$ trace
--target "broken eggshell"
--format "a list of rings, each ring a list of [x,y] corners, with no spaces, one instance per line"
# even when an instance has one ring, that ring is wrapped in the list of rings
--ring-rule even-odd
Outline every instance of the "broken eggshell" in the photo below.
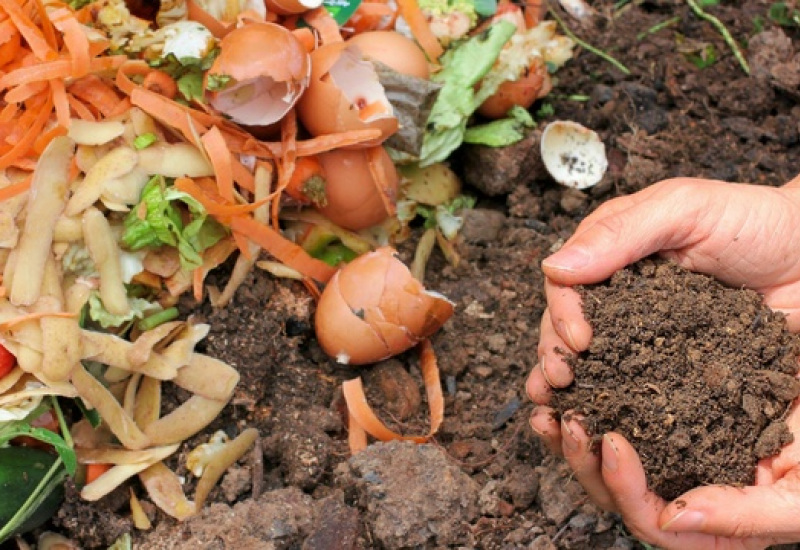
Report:
[[[291,32],[281,25],[257,22],[248,24],[232,31],[224,37],[220,44],[220,53],[207,73],[205,82],[206,98],[214,109],[228,116],[235,122],[248,126],[267,126],[280,120],[294,106],[308,86],[311,70],[310,57],[303,45]]]
[[[413,276],[391,247],[383,247],[358,257],[338,271],[328,283],[319,301],[315,317],[315,326],[318,342],[327,355],[335,358],[339,363],[357,365],[377,362],[406,351],[438,330],[453,315],[453,304],[441,295],[428,291]]]
[[[558,183],[571,188],[580,189],[590,188],[600,182],[608,166],[604,143],[600,139],[596,132],[572,121],[555,121],[548,124],[542,134],[540,148],[542,160],[547,170]]]
[[[304,127],[315,136],[372,128],[378,128],[382,134],[376,139],[360,146],[376,146],[398,130],[398,121],[372,64],[364,58],[360,49],[355,45],[344,42],[326,44],[311,53],[312,72],[309,86],[297,105],[298,116]]]

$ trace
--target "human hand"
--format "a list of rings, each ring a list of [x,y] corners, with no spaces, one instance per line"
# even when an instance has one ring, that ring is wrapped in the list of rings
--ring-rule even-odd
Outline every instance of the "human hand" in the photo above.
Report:
[[[580,300],[570,285],[600,282],[628,264],[657,251],[688,269],[710,274],[731,285],[750,287],[764,295],[767,305],[787,313],[790,328],[800,330],[800,253],[800,190],[791,185],[778,189],[700,180],[679,179],[661,182],[637,194],[608,202],[584,220],[570,240],[543,264],[549,308],[543,317],[539,348],[540,363],[528,379],[528,392],[539,405],[548,402],[552,387],[564,387],[572,383],[572,372],[555,348],[580,352],[588,347],[592,332],[581,312]],[[800,478],[793,465],[800,457],[799,442],[784,449],[780,456],[759,463],[756,486],[740,489],[721,487],[695,489],[669,505],[647,490],[643,470],[634,449],[618,434],[605,435],[600,456],[589,451],[585,433],[575,419],[559,427],[547,407],[538,407],[531,424],[552,450],[564,454],[589,495],[604,508],[619,511],[632,531],[643,540],[669,548],[758,548],[778,542],[800,540],[800,529],[785,518],[795,515],[800,507]],[[794,407],[790,426],[800,442],[800,415]],[[764,502],[775,498],[785,509],[775,510]],[[704,520],[687,525],[697,511],[704,514]],[[692,532],[675,535],[676,530]]]

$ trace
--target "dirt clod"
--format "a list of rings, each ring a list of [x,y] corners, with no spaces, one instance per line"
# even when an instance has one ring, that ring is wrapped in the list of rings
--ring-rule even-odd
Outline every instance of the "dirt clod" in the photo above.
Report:
[[[757,460],[777,453],[793,437],[782,419],[792,399],[800,393],[800,383],[794,378],[800,339],[787,331],[783,316],[762,305],[760,296],[754,291],[728,288],[709,276],[689,272],[662,260],[646,259],[615,274],[609,281],[580,288],[585,316],[595,331],[589,351],[568,359],[576,378],[572,386],[555,393],[554,403],[560,412],[574,411],[584,415],[585,426],[597,445],[603,432],[618,431],[630,440],[642,458],[651,489],[669,500],[696,486],[711,484],[753,484]]]

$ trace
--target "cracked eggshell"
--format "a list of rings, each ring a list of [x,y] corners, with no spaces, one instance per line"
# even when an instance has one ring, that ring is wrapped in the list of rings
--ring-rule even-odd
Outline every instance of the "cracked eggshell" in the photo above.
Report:
[[[298,39],[285,27],[273,23],[257,22],[235,29],[225,36],[220,43],[220,53],[206,75],[206,88],[210,77],[231,77],[232,82],[219,91],[206,91],[206,98],[214,109],[228,116],[235,122],[248,126],[267,126],[280,120],[298,101],[308,86],[311,72],[310,56]]]
[[[593,186],[600,182],[608,166],[608,162],[605,151],[605,146],[596,132],[572,121],[554,121],[547,125],[542,134],[540,147],[542,160],[547,170],[556,181],[565,186],[577,189],[585,189]]]
[[[338,271],[328,283],[319,301],[315,318],[316,335],[322,349],[341,363],[356,365],[377,362],[408,350],[420,341],[436,332],[453,314],[453,304],[440,295],[426,290],[420,282],[416,280],[391,247],[383,247],[357,258]]]
[[[355,45],[344,42],[323,45],[311,54],[312,71],[309,86],[297,106],[298,115],[303,125],[312,135],[316,136],[377,127],[382,132],[377,139],[360,145],[365,146],[378,145],[398,130],[398,121],[372,64],[364,58],[360,49]]]
[[[292,15],[301,14],[310,10],[315,9],[322,5],[322,0],[265,0],[266,6],[269,12],[281,15]]]

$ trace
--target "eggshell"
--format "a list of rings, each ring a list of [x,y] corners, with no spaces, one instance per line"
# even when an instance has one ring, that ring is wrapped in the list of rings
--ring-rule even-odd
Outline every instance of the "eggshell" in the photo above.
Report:
[[[297,105],[298,116],[304,127],[314,136],[371,128],[377,128],[382,132],[377,139],[361,145],[366,146],[377,145],[394,133],[398,127],[398,121],[379,81],[373,65],[364,59],[359,49],[346,42],[325,44],[311,53],[312,68],[309,86]]]
[[[536,99],[543,97],[550,92],[552,85],[544,60],[537,57],[519,80],[504,82],[493,95],[488,98],[478,109],[478,113],[486,118],[495,119],[504,118],[513,105],[518,105],[526,109],[530,108]]]
[[[428,79],[430,75],[429,63],[424,53],[415,41],[395,31],[373,31],[358,34],[349,39],[348,43],[357,45],[364,57],[378,61],[400,73],[424,79]]]
[[[318,7],[322,5],[322,0],[265,0],[266,6],[269,12],[276,13],[280,15],[291,15],[300,14]]]
[[[379,224],[390,215],[375,182],[376,167],[370,167],[370,149],[338,149],[317,156],[323,170],[325,181],[326,206],[317,209],[338,226],[355,231]],[[396,196],[399,178],[397,171],[388,154],[379,146],[377,152],[379,167],[386,175],[389,193]]]
[[[585,189],[595,185],[601,181],[608,167],[608,162],[604,144],[596,132],[574,121],[557,120],[548,124],[542,132],[540,147],[541,157],[546,169],[557,182],[565,186],[577,189]]]
[[[308,85],[311,72],[310,56],[301,43],[289,30],[277,24],[256,22],[235,29],[225,36],[220,43],[220,53],[207,73],[206,79],[218,75],[231,77],[234,82],[222,90],[215,92],[207,92],[207,98],[212,107],[228,116],[234,121],[244,125],[267,126],[279,120],[294,106]]]
[[[325,288],[318,304],[315,320],[317,338],[323,350],[340,362],[355,365],[377,362],[407,350],[437,331],[453,313],[453,304],[443,297],[428,291],[416,280],[390,247],[383,247],[357,258],[336,273]]]

